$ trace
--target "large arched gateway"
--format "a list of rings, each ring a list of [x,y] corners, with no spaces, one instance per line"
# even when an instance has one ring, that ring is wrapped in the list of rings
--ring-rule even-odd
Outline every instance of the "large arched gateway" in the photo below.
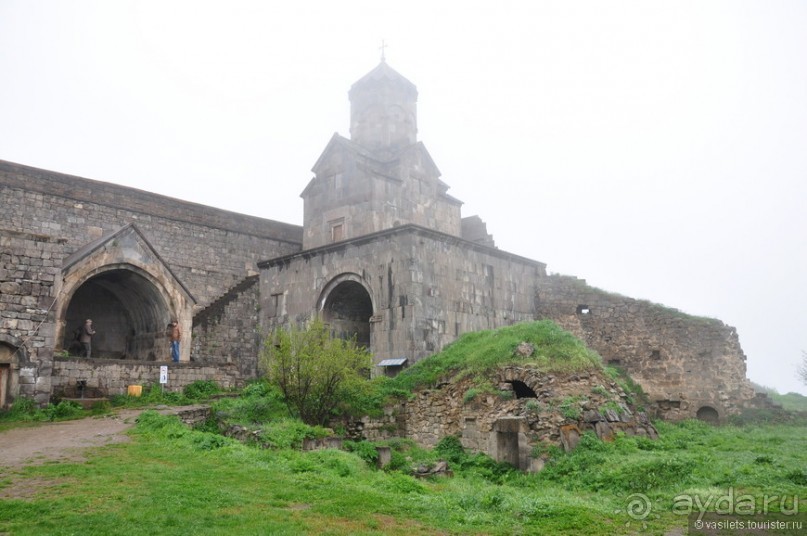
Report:
[[[78,355],[74,333],[89,318],[93,319],[96,332],[93,342],[93,356],[101,358],[118,358],[144,360],[167,360],[166,326],[173,318],[167,298],[149,277],[133,266],[114,267],[90,278],[78,287],[73,294],[65,311],[63,349],[74,355]]]
[[[56,310],[57,324],[56,350],[80,357],[81,352],[75,336],[76,330],[83,325],[86,319],[92,319],[96,333],[92,341],[92,358],[128,359],[151,361],[170,361],[167,327],[172,320],[177,320],[183,333],[182,340],[189,341],[194,299],[135,226],[129,225],[86,246],[65,260]],[[180,345],[180,361],[188,361],[190,357],[189,344]]]
[[[369,349],[371,344],[371,325],[370,320],[373,315],[373,304],[370,294],[358,275],[354,274],[342,274],[328,284],[321,295],[319,302],[319,308],[324,323],[329,326],[332,336],[348,339],[355,339],[357,344]]]

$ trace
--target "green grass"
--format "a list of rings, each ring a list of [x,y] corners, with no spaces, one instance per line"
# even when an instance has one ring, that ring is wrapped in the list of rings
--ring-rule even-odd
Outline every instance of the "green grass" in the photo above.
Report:
[[[530,365],[544,372],[573,372],[602,367],[601,358],[581,341],[552,322],[546,320],[518,324],[500,329],[466,333],[439,353],[419,361],[386,383],[389,388],[411,393],[415,389],[434,386],[451,378],[476,377],[487,371],[512,363]],[[535,348],[534,354],[527,358],[515,356],[515,350],[521,342],[532,343]]]
[[[185,428],[176,419],[149,412],[142,416],[130,442],[101,448],[84,463],[54,463],[25,469],[16,474],[0,470],[0,493],[20,479],[40,484],[32,498],[0,500],[0,533],[27,534],[380,534],[663,534],[672,527],[685,525],[685,517],[672,512],[678,495],[718,496],[733,488],[738,494],[796,496],[807,502],[807,452],[804,448],[805,426],[764,425],[712,428],[699,422],[658,425],[663,438],[657,441],[626,437],[605,444],[585,435],[579,448],[569,455],[553,451],[554,457],[542,473],[530,475],[514,472],[486,457],[465,452],[454,439],[444,439],[435,451],[423,450],[407,440],[393,440],[395,471],[379,471],[364,460],[373,461],[369,443],[352,444],[352,452],[329,450],[306,453],[286,448],[262,450],[214,434]],[[413,464],[430,463],[440,458],[449,460],[455,477],[418,480],[405,474]],[[652,503],[651,515],[642,520],[631,519],[625,511],[631,495],[642,492]]]
[[[794,411],[807,412],[807,396],[792,392],[785,394],[779,394],[777,393],[771,396],[773,401],[781,405],[785,410]]]

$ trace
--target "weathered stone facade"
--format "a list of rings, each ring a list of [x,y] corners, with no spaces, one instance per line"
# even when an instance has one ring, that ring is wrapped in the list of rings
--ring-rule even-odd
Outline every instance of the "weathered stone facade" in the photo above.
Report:
[[[356,433],[369,440],[379,440],[395,437],[407,437],[422,445],[433,446],[445,436],[458,436],[465,448],[488,454],[499,461],[505,461],[523,470],[540,470],[543,463],[539,452],[552,445],[573,449],[582,432],[591,431],[603,440],[612,440],[617,432],[655,438],[656,432],[644,413],[635,411],[628,403],[629,397],[616,382],[598,371],[559,374],[543,373],[530,367],[508,366],[497,371],[491,382],[500,389],[499,393],[485,393],[470,397],[476,379],[447,382],[436,388],[418,391],[412,399],[389,407],[381,418],[365,418],[358,426]]]
[[[233,364],[238,371],[240,380],[254,378],[258,376],[258,353],[262,339],[262,335],[259,328],[259,281],[257,275],[247,278],[195,316],[193,320],[193,332],[191,353],[194,357],[193,362],[214,365]]]
[[[413,225],[408,225],[261,263],[261,296],[266,332],[290,322],[304,322],[320,313],[336,335],[357,334],[355,323],[360,322],[366,330],[358,339],[368,342],[377,360],[405,357],[412,362],[434,353],[464,332],[495,328],[534,318],[534,298],[537,282],[546,273],[544,264]],[[357,294],[366,296],[367,309],[350,310],[346,305],[358,301]],[[344,286],[353,287],[354,293],[339,293]]]
[[[129,385],[157,385],[160,378],[160,366],[169,365],[167,384],[164,389],[171,391],[180,391],[189,384],[201,380],[213,380],[224,388],[234,388],[242,385],[242,377],[236,365],[218,363],[205,365],[190,363],[157,363],[111,359],[56,358],[53,364],[53,378],[52,391],[55,396],[72,398],[81,395],[76,391],[80,381],[95,395],[105,396],[126,394]]]
[[[736,330],[715,319],[689,316],[671,308],[606,292],[589,286],[583,281],[573,277],[553,275],[540,288],[536,299],[538,316],[551,319],[574,334],[602,356],[605,363],[623,367],[646,392],[657,414],[668,419],[691,418],[714,409],[721,418],[738,411],[746,404],[753,401],[754,391],[746,377],[745,357],[740,346]]]
[[[97,334],[93,342],[95,357],[160,363],[169,360],[165,329],[170,319],[178,319],[182,328],[181,361],[191,361],[191,327],[195,313],[251,275],[257,275],[257,261],[299,250],[302,238],[301,227],[224,211],[129,188],[0,161],[0,325],[0,408],[19,396],[31,397],[41,404],[48,401],[65,368],[54,366],[54,355],[72,351],[74,329],[88,317],[94,318]],[[232,358],[229,347],[222,355],[198,347],[194,360],[226,365]],[[107,379],[100,383],[116,386],[118,368],[98,365]]]

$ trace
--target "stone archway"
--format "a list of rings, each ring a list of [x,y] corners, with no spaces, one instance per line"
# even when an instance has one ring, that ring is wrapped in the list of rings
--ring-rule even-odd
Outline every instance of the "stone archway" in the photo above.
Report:
[[[718,411],[714,408],[710,406],[701,406],[697,411],[696,415],[697,419],[707,422],[711,424],[719,424],[719,415]]]
[[[173,318],[167,297],[149,276],[133,266],[118,265],[92,276],[75,288],[64,311],[62,347],[73,355],[80,355],[80,344],[77,348],[74,333],[89,318],[93,319],[96,334],[93,338],[93,357],[158,361],[168,360],[168,344],[166,340],[166,326]]]
[[[319,308],[323,322],[329,326],[332,336],[348,339],[355,338],[357,345],[370,349],[371,344],[371,325],[370,320],[374,311],[372,299],[369,292],[357,274],[343,274],[330,282],[323,291],[319,301]]]
[[[84,246],[65,259],[57,285],[55,352],[69,350],[75,341],[74,332],[88,318],[92,318],[97,332],[93,340],[93,357],[125,358],[129,359],[166,361],[170,359],[166,328],[170,320],[178,320],[182,341],[190,341],[193,310],[195,299],[133,223],[129,224]],[[190,361],[190,344],[180,344],[180,361]]]

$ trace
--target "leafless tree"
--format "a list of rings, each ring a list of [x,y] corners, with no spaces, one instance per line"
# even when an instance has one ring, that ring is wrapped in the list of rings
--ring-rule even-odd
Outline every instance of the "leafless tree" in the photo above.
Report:
[[[802,361],[798,369],[798,375],[802,382],[807,386],[807,352],[802,351]]]

